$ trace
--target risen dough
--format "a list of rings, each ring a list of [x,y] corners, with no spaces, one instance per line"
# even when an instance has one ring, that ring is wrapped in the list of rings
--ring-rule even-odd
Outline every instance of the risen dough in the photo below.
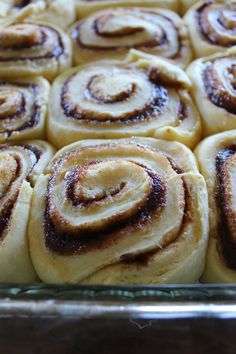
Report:
[[[190,82],[187,76],[181,69],[162,59],[132,50],[124,61],[107,61],[97,62],[71,69],[57,78],[53,85],[49,105],[49,117],[47,131],[49,141],[57,147],[61,147],[78,140],[93,138],[118,138],[132,136],[147,136],[180,141],[192,148],[197,144],[201,136],[200,118],[188,92],[190,88]]]
[[[29,226],[30,250],[34,266],[39,277],[46,283],[89,284],[145,284],[168,283],[192,283],[198,280],[204,267],[208,233],[208,214],[207,193],[203,177],[199,174],[196,162],[190,150],[181,144],[146,138],[134,138],[117,140],[86,140],[68,146],[58,152],[48,168],[48,174],[40,177],[35,187]]]

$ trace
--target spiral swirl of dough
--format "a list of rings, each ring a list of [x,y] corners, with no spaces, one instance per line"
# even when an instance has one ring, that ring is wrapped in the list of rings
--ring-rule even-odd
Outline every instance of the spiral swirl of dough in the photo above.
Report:
[[[235,82],[236,68],[236,48],[232,48],[224,53],[211,56],[194,61],[188,68],[187,73],[192,81],[193,89],[193,94],[195,101],[203,119],[203,134],[206,136],[214,134],[222,131],[236,129],[236,86]]]
[[[55,80],[49,104],[49,117],[47,130],[49,141],[58,147],[80,140],[90,138],[118,138],[137,135],[142,136],[148,136],[183,142],[190,147],[194,147],[200,139],[201,131],[200,118],[188,92],[190,85],[189,79],[181,69],[163,60],[132,50],[125,61],[100,61],[76,68],[71,69]]]
[[[141,8],[135,7],[125,8],[112,8],[97,12],[78,22],[72,28],[71,33],[74,45],[74,60],[76,64],[86,63],[97,59],[112,58],[121,59],[132,48],[173,60],[178,65],[184,67],[190,62],[192,55],[186,26],[180,17],[175,13],[169,10],[163,9]]]
[[[13,23],[0,27],[0,76],[6,78],[24,76],[36,76],[41,75],[51,80],[64,70],[70,67],[71,63],[71,45],[69,37],[61,30],[49,24],[32,22],[30,23],[21,22],[17,23]]]
[[[36,78],[29,80],[7,81],[0,81],[0,142],[13,141],[32,138],[45,138],[45,120],[47,112],[46,102],[48,102],[49,90],[49,84],[44,78]]]
[[[147,138],[135,138],[131,140],[100,140],[82,141],[68,146],[58,152],[48,168],[48,175],[41,176],[35,187],[29,229],[31,256],[38,275],[43,281],[51,283],[99,283],[103,284],[181,282],[195,282],[203,270],[207,238],[208,210],[205,183],[198,171],[193,155],[184,145]]]
[[[39,174],[43,172],[50,159],[54,155],[54,150],[47,142],[30,140],[19,144],[4,144],[0,146],[0,282],[30,282],[35,281],[36,275],[31,262],[28,243],[27,230],[32,192],[32,186],[36,181]]]
[[[205,177],[209,194],[210,216],[210,238],[207,259],[207,265],[203,277],[203,281],[207,282],[220,283],[224,282],[235,283],[236,279],[236,241],[235,237],[236,233],[236,224],[235,189],[236,181],[235,177],[236,165],[236,130],[220,133],[207,138],[200,144],[196,150],[196,155],[198,159],[202,173]]]
[[[190,36],[196,57],[200,57],[210,55],[219,52],[224,52],[226,49],[236,45],[236,6],[235,2],[225,1],[203,1],[199,2],[190,9],[185,16],[185,21],[188,27]]]

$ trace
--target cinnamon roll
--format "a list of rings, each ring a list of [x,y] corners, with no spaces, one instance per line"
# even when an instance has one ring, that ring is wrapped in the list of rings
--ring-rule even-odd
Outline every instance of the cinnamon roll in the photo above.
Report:
[[[236,251],[235,232],[236,228],[235,221],[236,210],[235,209],[235,190],[236,182],[235,178],[236,158],[236,130],[222,133],[206,138],[196,149],[196,155],[200,165],[201,171],[205,178],[209,194],[210,216],[210,235],[209,246],[207,256],[206,268],[203,277],[204,282],[221,282],[236,283]]]
[[[190,85],[189,79],[181,69],[161,59],[132,50],[125,61],[101,61],[71,69],[63,74],[55,80],[49,102],[49,116],[47,128],[48,140],[57,147],[61,147],[78,140],[93,138],[119,138],[131,136],[147,136],[182,142],[190,147],[194,147],[201,138],[201,127],[198,113],[188,93]]]
[[[175,13],[169,10],[163,9],[159,9],[131,7],[127,8],[118,7],[108,9],[94,13],[85,19],[78,22],[72,27],[71,32],[74,48],[74,60],[75,64],[87,63],[96,59],[112,58],[121,59],[132,48],[173,60],[177,64],[184,67],[191,61],[192,55],[186,26],[180,17]]]
[[[200,57],[210,55],[219,52],[225,52],[226,49],[236,45],[236,3],[233,1],[201,1],[191,8],[189,10],[185,16],[185,21],[188,27],[192,44],[196,57]]]
[[[130,6],[151,7],[166,8],[174,11],[178,11],[179,9],[179,5],[178,0],[75,0],[76,2],[77,14],[78,18],[82,18],[87,16],[90,14],[102,9],[115,7],[120,6],[125,7]]]
[[[15,141],[25,139],[45,138],[45,122],[47,111],[47,105],[50,87],[48,81],[42,78],[38,77],[38,78],[13,80],[11,81],[0,81],[0,143],[8,141]]]
[[[47,23],[27,22],[23,21],[18,23],[7,23],[3,26],[0,27],[0,78],[7,78],[23,76],[36,76],[41,75],[50,80],[66,69],[70,67],[71,63],[71,45],[70,40],[67,34],[57,27]]]
[[[35,13],[29,14],[29,17],[36,19],[40,21],[44,21],[60,26],[58,27],[66,28],[75,21],[76,17],[75,8],[75,4],[74,0],[13,0],[4,0],[3,4],[0,3],[0,16],[4,17],[7,16],[13,16],[17,14],[23,10],[28,10],[32,5],[40,9]]]
[[[232,48],[224,53],[211,56],[194,61],[188,68],[187,72],[192,82],[192,91],[195,101],[203,119],[203,133],[205,137],[222,131],[236,129],[236,93],[235,89],[236,57],[236,48]]]
[[[195,160],[190,150],[182,144],[147,138],[133,138],[116,140],[88,140],[75,143],[64,148],[55,155],[47,170],[48,175],[40,176],[37,182],[34,191],[29,227],[30,250],[33,263],[37,273],[41,280],[47,283],[121,284],[189,283],[197,281],[203,270],[208,234],[208,214],[207,193],[204,179],[199,173]]]
[[[27,234],[27,230],[32,192],[32,188],[39,174],[43,173],[44,169],[54,154],[54,150],[48,143],[41,141],[34,140],[30,141],[26,141],[21,144],[6,144],[0,145],[0,282],[30,282],[35,281],[37,277],[33,268],[30,257]]]

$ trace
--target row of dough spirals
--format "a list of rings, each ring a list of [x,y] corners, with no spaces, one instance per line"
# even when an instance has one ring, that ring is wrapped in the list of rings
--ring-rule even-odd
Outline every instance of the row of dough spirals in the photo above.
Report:
[[[194,283],[200,279],[206,282],[236,282],[236,224],[235,187],[236,148],[236,9],[233,1],[160,1],[112,1],[80,0],[74,1],[32,1],[0,1],[0,255],[0,282],[31,282],[40,280],[48,283],[85,284],[129,284]],[[184,11],[192,5],[182,20],[175,10]],[[73,24],[77,16],[81,19]]]

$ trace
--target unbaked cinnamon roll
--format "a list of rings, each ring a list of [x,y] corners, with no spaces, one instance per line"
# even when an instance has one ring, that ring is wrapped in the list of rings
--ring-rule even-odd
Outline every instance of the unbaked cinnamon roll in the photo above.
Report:
[[[205,137],[222,131],[234,129],[236,128],[236,93],[235,89],[236,65],[236,48],[232,48],[224,53],[211,56],[196,60],[188,68],[187,72],[192,82],[192,91],[195,101],[203,119],[203,133]]]
[[[196,57],[200,57],[210,55],[219,52],[225,52],[226,49],[236,45],[236,5],[235,1],[202,1],[199,2],[189,10],[185,16],[185,21],[188,27],[192,44]]]
[[[225,282],[232,283],[236,283],[236,243],[235,238],[236,226],[235,222],[236,218],[235,196],[236,186],[235,174],[236,166],[236,130],[222,133],[210,137],[204,140],[198,147],[196,151],[196,155],[200,165],[201,171],[205,178],[209,194],[210,216],[210,238],[208,251],[206,268],[203,277],[203,282],[209,282],[220,283]]]
[[[33,140],[26,141],[21,144],[6,144],[0,145],[0,282],[31,282],[36,280],[37,278],[30,259],[27,232],[30,206],[32,194],[32,187],[35,183],[39,174],[43,173],[44,169],[54,154],[54,150],[50,145],[42,141]]]
[[[18,14],[21,10],[28,10],[32,5],[40,7],[36,13],[29,14],[29,17],[42,21],[45,21],[49,23],[55,24],[60,27],[65,28],[74,22],[76,17],[74,0],[13,0],[5,0],[0,3],[0,17],[10,16]]]
[[[192,55],[186,26],[180,17],[175,13],[170,10],[132,7],[126,8],[119,7],[117,8],[112,8],[97,12],[78,22],[72,27],[71,34],[74,45],[74,62],[77,64],[85,63],[99,59],[114,58],[118,59],[123,58],[130,48],[134,48],[152,54],[173,60],[177,64],[184,67],[190,62]]]
[[[71,63],[71,44],[68,35],[58,28],[50,24],[34,22],[21,22],[17,23],[10,23],[0,27],[0,78],[13,78],[21,76],[36,76],[41,75],[50,80],[66,69],[70,67]]]
[[[188,92],[190,85],[189,79],[181,69],[163,60],[132,50],[125,61],[99,61],[69,70],[56,79],[53,85],[49,105],[49,115],[47,131],[49,141],[57,147],[61,147],[78,140],[93,138],[119,138],[131,136],[147,136],[179,141],[193,148],[201,138],[201,128],[199,116]]]
[[[179,0],[75,0],[76,3],[77,13],[78,18],[82,18],[92,13],[102,9],[115,7],[120,6],[125,7],[130,6],[151,7],[166,8],[174,11],[178,11],[179,9]]]
[[[208,214],[207,193],[204,179],[199,173],[195,160],[190,150],[182,144],[147,138],[133,138],[117,140],[88,140],[75,143],[64,148],[55,155],[47,170],[47,175],[41,176],[35,186],[29,226],[30,252],[35,269],[41,280],[47,283],[120,284],[189,283],[197,281],[203,270],[208,236]]]
[[[50,87],[48,81],[42,78],[38,77],[39,78],[12,80],[14,81],[0,81],[0,143],[8,141],[15,141],[25,139],[45,138],[45,121],[47,113],[47,106]]]

